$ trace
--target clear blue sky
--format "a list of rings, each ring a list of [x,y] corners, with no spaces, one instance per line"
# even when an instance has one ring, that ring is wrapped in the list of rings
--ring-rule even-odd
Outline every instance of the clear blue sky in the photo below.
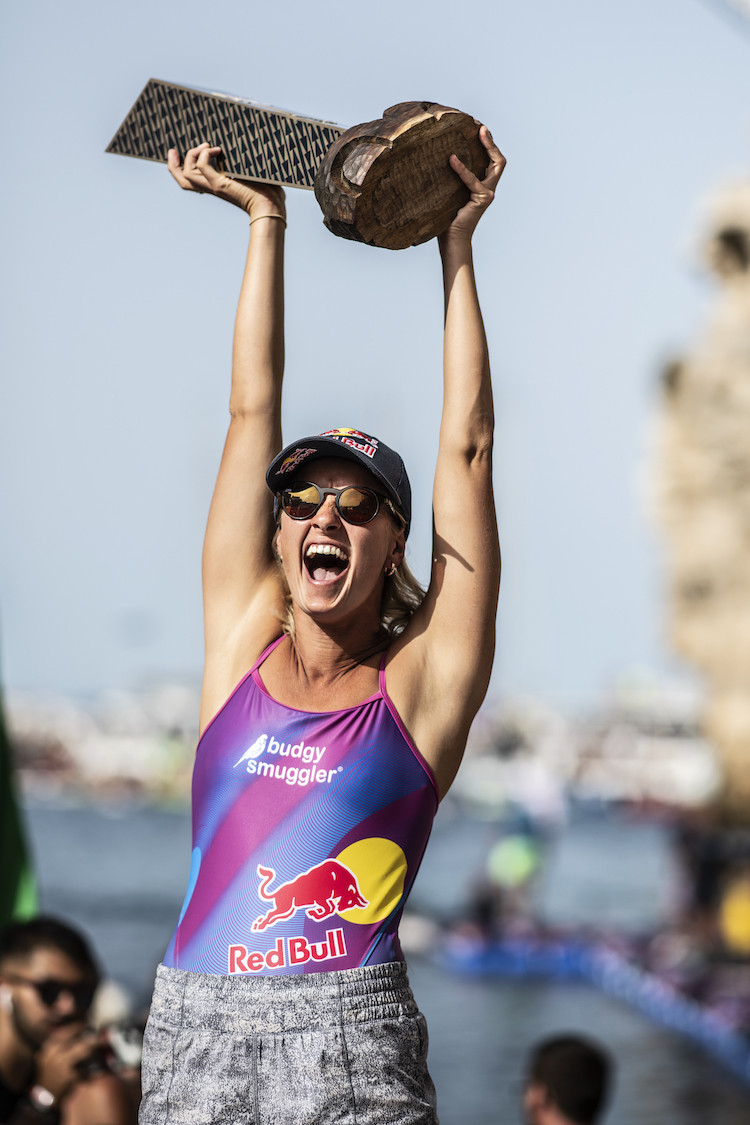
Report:
[[[66,5],[30,0],[2,7],[0,100],[3,128],[3,370],[0,391],[0,601],[3,674],[8,687],[86,692],[172,676],[198,678],[202,658],[199,546],[226,420],[232,322],[247,240],[245,218],[229,206],[181,194],[162,167],[103,153],[144,82],[151,76],[223,89],[348,124],[373,118],[395,101],[428,98],[465,109],[488,123],[509,161],[497,201],[477,235],[477,270],[492,352],[498,418],[496,476],[505,563],[495,688],[585,703],[635,663],[665,667],[658,544],[644,516],[638,485],[660,364],[697,334],[712,290],[695,269],[690,246],[700,202],[715,185],[750,172],[750,39],[702,0],[639,0],[415,5],[401,1],[328,9],[313,5],[70,0]],[[440,405],[441,296],[435,244],[396,254],[343,242],[326,232],[312,193],[289,192],[286,437],[348,424],[374,432],[404,453],[416,495],[411,559],[425,577],[429,558],[429,502]]]

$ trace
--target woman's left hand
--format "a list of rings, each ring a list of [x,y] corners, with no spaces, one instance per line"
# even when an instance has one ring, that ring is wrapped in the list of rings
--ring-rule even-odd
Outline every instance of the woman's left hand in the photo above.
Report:
[[[449,159],[450,164],[472,194],[469,202],[461,208],[448,228],[440,237],[441,244],[446,238],[457,236],[470,239],[482,215],[494,200],[495,190],[506,164],[506,160],[494,142],[488,128],[482,125],[478,134],[489,155],[489,162],[484,179],[482,181],[453,154]]]

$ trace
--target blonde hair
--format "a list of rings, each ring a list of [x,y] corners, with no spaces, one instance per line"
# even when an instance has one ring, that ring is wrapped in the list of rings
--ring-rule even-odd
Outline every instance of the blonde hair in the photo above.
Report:
[[[386,576],[384,586],[380,613],[383,626],[392,638],[399,636],[405,629],[414,613],[421,605],[426,592],[414,575],[404,557],[392,576]]]
[[[385,577],[380,610],[381,623],[391,639],[395,639],[404,631],[412,617],[423,601],[426,592],[414,575],[404,558],[393,574]],[[284,590],[284,610],[280,618],[283,633],[291,638],[295,635],[293,604],[284,569],[277,549],[278,525],[273,541],[273,548]]]

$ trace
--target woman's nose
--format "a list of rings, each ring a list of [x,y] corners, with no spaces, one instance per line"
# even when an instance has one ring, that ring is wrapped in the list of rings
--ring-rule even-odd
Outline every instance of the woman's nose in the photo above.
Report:
[[[335,505],[335,497],[329,494],[325,498],[323,503],[314,517],[314,522],[321,527],[338,526],[340,521],[340,517]]]

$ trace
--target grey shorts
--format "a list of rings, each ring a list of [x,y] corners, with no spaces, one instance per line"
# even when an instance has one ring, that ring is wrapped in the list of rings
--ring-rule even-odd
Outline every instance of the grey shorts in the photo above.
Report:
[[[344,971],[292,976],[258,977],[208,975],[160,966],[145,1036],[140,1125],[352,1125],[437,1125],[435,1090],[427,1069],[427,1028],[413,998],[404,963],[392,963]]]

